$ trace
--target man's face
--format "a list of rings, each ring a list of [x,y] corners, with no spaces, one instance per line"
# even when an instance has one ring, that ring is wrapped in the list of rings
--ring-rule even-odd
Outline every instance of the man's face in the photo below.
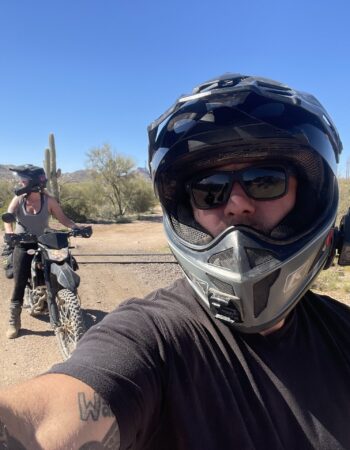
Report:
[[[296,200],[297,181],[294,176],[289,176],[288,190],[282,197],[271,200],[255,200],[247,195],[238,182],[235,182],[232,187],[231,194],[226,204],[212,209],[200,209],[192,204],[195,219],[201,225],[213,236],[216,237],[223,231],[230,226],[237,225],[245,225],[268,234],[293,208]],[[233,171],[242,169],[253,165],[253,163],[233,163],[220,168],[221,171]]]

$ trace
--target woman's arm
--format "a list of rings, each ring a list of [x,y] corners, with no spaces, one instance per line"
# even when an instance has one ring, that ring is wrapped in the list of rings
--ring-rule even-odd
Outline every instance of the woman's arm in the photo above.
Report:
[[[87,449],[120,449],[120,437],[118,424],[108,405],[104,401],[93,389],[84,383],[67,375],[57,374],[46,374],[19,385],[0,391],[0,444],[5,441],[8,446],[3,448],[40,450]]]
[[[19,204],[20,197],[16,196],[11,200],[11,201],[8,207],[7,212],[14,214],[16,214],[17,209]],[[14,231],[13,223],[5,223],[4,221],[4,227],[5,233],[13,233]]]
[[[53,215],[61,224],[69,228],[80,228],[77,224],[66,216],[63,211],[56,199],[50,196],[47,196],[48,202],[49,213]]]

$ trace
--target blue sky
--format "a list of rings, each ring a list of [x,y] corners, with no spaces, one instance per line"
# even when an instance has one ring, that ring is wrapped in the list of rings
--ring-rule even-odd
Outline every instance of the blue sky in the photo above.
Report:
[[[147,159],[147,125],[164,111],[180,94],[189,92],[194,85],[225,72],[238,72],[269,77],[314,94],[325,106],[336,123],[344,144],[341,169],[345,174],[345,166],[350,157],[350,130],[349,121],[350,95],[350,7],[348,1],[300,0],[289,1],[185,0],[172,1],[148,0],[0,0],[0,164],[42,163],[50,131],[55,134],[58,166],[65,172],[86,168],[87,150],[108,143],[119,153],[133,157],[137,166],[145,167]]]

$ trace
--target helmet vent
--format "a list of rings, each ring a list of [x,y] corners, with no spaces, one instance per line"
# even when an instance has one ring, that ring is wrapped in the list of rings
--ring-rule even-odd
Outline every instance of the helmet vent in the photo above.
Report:
[[[291,91],[293,90],[284,84],[276,82],[271,80],[263,79],[259,78],[261,79],[257,79],[256,84],[260,87],[268,89],[270,91],[276,91],[276,93],[287,93],[287,95],[291,95],[293,91]]]
[[[176,218],[172,213],[169,216],[173,229],[179,237],[192,244],[198,245],[202,245],[207,243],[211,241],[212,237],[207,233],[203,230],[199,229],[200,225],[196,223],[193,218],[192,211],[182,205],[179,205]]]
[[[207,276],[217,289],[221,292],[227,294],[231,296],[235,296],[235,293],[233,288],[230,284],[226,283],[219,279],[209,274],[206,274]]]
[[[257,318],[266,307],[267,305],[271,287],[274,283],[278,277],[280,272],[280,268],[267,276],[258,282],[254,284],[253,290],[254,302],[254,317]]]
[[[273,254],[267,251],[262,249],[252,248],[245,248],[250,267],[250,268],[254,268],[261,265],[266,264],[273,261],[277,261]]]
[[[232,269],[232,268],[237,266],[236,258],[234,256],[234,252],[233,248],[229,248],[213,255],[208,259],[208,263],[211,264],[228,269]]]
[[[275,88],[273,89],[268,89],[268,92],[272,94],[276,94],[280,96],[282,95],[288,97],[292,97],[293,95],[294,94],[290,91],[285,89],[278,90]]]

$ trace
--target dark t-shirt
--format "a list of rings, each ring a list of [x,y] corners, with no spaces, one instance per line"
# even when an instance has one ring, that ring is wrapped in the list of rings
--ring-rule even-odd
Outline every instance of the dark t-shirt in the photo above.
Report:
[[[200,450],[233,449],[301,449],[350,449],[350,308],[329,298],[308,292],[288,318],[283,328],[267,336],[239,334],[211,316],[210,312],[194,294],[185,280],[179,280],[169,288],[158,290],[142,300],[129,300],[88,331],[69,360],[54,367],[51,372],[68,374],[87,383],[109,403],[119,423],[122,449]]]

